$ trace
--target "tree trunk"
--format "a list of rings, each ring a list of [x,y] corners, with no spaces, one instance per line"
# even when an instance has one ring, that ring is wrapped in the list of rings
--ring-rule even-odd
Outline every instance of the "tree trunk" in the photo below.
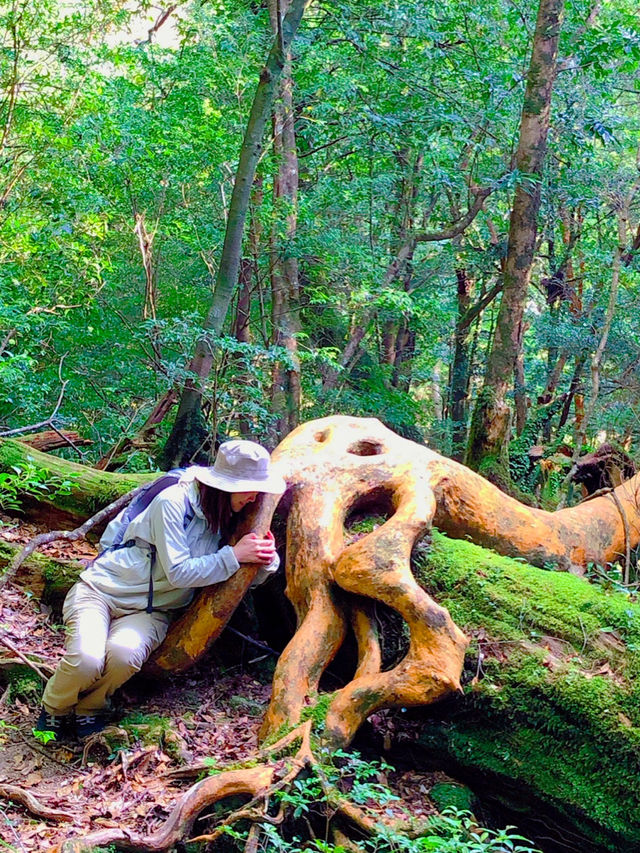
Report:
[[[230,206],[221,258],[216,279],[212,303],[203,327],[206,333],[199,341],[190,368],[195,377],[187,380],[182,393],[175,423],[162,455],[161,462],[165,467],[170,468],[188,461],[201,445],[206,432],[201,411],[202,387],[212,368],[215,337],[221,333],[228,309],[236,287],[241,254],[244,225],[256,169],[262,150],[265,125],[270,115],[288,50],[299,25],[308,0],[292,0],[290,9],[274,42],[266,63],[261,73],[242,145]]]
[[[273,117],[274,155],[279,168],[274,181],[273,197],[274,217],[271,238],[271,269],[273,340],[276,345],[285,348],[289,354],[290,364],[276,363],[273,374],[272,391],[272,408],[277,417],[274,429],[276,442],[298,425],[301,393],[299,359],[296,333],[300,332],[298,263],[294,246],[297,224],[298,165],[297,148],[294,125],[293,84],[291,69],[291,52],[288,51],[280,85],[280,95],[274,106]],[[279,28],[278,15],[280,4],[277,0],[270,0],[269,8],[273,30],[277,33]],[[286,214],[284,240],[279,240],[280,222],[283,210]],[[289,7],[289,1],[283,3],[280,14],[285,14]]]
[[[466,269],[458,268],[456,272],[457,288],[457,304],[456,325],[454,335],[454,351],[451,374],[449,398],[450,402],[450,416],[452,432],[452,455],[455,460],[462,461],[466,439],[468,408],[468,394],[470,363],[470,324],[463,325],[462,321],[468,312],[471,300],[471,291],[472,285]]]
[[[511,418],[506,397],[521,343],[521,329],[534,251],[541,192],[541,181],[549,124],[552,91],[556,73],[556,57],[564,0],[540,0],[520,126],[520,135],[515,165],[519,172],[532,177],[522,181],[516,188],[510,222],[508,250],[504,274],[504,288],[483,387],[474,409],[465,461],[472,469],[484,472],[494,480],[508,486],[510,482],[508,467],[508,446]]]

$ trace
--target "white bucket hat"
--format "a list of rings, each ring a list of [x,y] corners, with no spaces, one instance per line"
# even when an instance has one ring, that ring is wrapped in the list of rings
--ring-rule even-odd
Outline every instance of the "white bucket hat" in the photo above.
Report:
[[[194,472],[195,479],[204,484],[228,492],[262,492],[279,495],[286,490],[286,481],[272,470],[269,452],[259,444],[248,440],[231,440],[221,444],[212,467],[198,467]]]

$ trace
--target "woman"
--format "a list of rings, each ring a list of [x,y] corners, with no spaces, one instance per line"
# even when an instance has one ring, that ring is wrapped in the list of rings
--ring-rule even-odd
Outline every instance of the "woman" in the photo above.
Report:
[[[260,567],[254,586],[277,570],[279,563],[271,531],[263,538],[252,532],[244,536],[233,546],[225,544],[234,528],[235,515],[261,493],[282,494],[287,484],[271,469],[269,452],[254,442],[234,439],[221,445],[212,468],[189,467],[177,483],[161,491],[144,511],[130,521],[124,533],[123,545],[112,545],[114,531],[118,528],[119,516],[106,529],[100,543],[101,553],[83,573],[64,601],[63,618],[68,632],[65,655],[46,687],[36,729],[52,731],[58,736],[73,732],[74,717],[77,737],[85,737],[105,727],[112,693],[140,669],[153,650],[159,646],[166,635],[172,612],[190,603],[194,589],[229,579],[243,563],[259,563]]]

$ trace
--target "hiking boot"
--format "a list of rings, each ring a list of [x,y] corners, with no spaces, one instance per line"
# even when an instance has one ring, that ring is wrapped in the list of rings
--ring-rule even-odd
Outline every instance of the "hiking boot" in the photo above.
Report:
[[[34,728],[34,732],[52,732],[55,736],[54,740],[59,741],[63,737],[71,733],[72,729],[73,718],[73,714],[57,715],[51,714],[42,706],[38,719]]]
[[[102,731],[108,724],[108,718],[106,714],[97,713],[92,715],[76,715],[76,734],[79,739],[83,739]]]

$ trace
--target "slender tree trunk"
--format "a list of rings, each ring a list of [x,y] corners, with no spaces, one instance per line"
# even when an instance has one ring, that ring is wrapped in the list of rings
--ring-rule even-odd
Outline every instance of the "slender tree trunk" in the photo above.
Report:
[[[201,411],[202,388],[212,368],[215,337],[221,333],[228,309],[236,287],[241,255],[244,226],[256,169],[263,147],[264,130],[271,111],[288,51],[309,0],[292,0],[290,8],[275,39],[267,61],[261,73],[242,145],[230,206],[220,264],[218,270],[210,310],[203,325],[205,333],[198,342],[190,368],[192,375],[185,383],[173,429],[160,460],[164,466],[171,467],[190,460],[192,455],[201,445],[206,432]]]
[[[388,287],[397,277],[404,263],[412,257],[418,243],[427,242],[438,242],[451,239],[463,233],[473,221],[482,208],[486,199],[493,191],[489,188],[476,188],[472,189],[473,202],[465,214],[445,228],[436,232],[419,232],[409,236],[387,268],[381,289]],[[348,339],[339,362],[344,369],[353,361],[375,315],[375,310],[369,307],[359,317],[353,316]],[[323,378],[323,392],[331,391],[337,386],[340,374],[338,370],[328,369]]]
[[[273,129],[274,153],[278,166],[273,192],[274,216],[271,240],[271,271],[273,338],[275,344],[284,347],[289,355],[290,363],[286,365],[279,362],[274,367],[272,390],[272,408],[277,417],[274,439],[275,444],[298,425],[301,391],[297,335],[300,330],[298,261],[293,247],[297,228],[297,201],[299,176],[297,150],[294,124],[293,87],[291,68],[291,52],[288,51],[280,85],[280,93],[273,110]],[[272,26],[276,34],[279,27],[277,15],[286,13],[290,3],[284,2],[281,7],[278,0],[270,0],[269,7]],[[279,239],[280,221],[283,210],[286,214],[284,243]]]
[[[556,74],[556,57],[564,0],[540,0],[520,126],[520,135],[515,165],[518,171],[531,177],[516,188],[510,222],[508,250],[504,274],[504,289],[482,391],[475,406],[466,457],[468,466],[486,473],[498,482],[509,483],[507,452],[511,419],[506,397],[521,344],[522,322],[534,252],[541,191],[541,180],[548,133],[552,90]]]
[[[616,309],[621,268],[627,247],[628,221],[629,211],[635,195],[640,186],[640,182],[634,184],[618,211],[617,224],[617,244],[613,258],[611,284],[607,308],[598,345],[591,359],[591,393],[588,406],[580,423],[576,422],[576,431],[574,451],[571,468],[565,478],[563,485],[568,486],[576,472],[578,459],[581,454],[586,438],[587,429],[595,412],[599,396],[601,367]],[[558,506],[564,506],[566,498]]]
[[[470,366],[470,325],[463,325],[462,321],[470,308],[472,284],[466,269],[458,268],[456,272],[457,290],[457,310],[456,325],[454,335],[454,351],[450,384],[450,416],[452,428],[452,457],[458,461],[462,460],[466,438],[468,407],[468,382]]]

